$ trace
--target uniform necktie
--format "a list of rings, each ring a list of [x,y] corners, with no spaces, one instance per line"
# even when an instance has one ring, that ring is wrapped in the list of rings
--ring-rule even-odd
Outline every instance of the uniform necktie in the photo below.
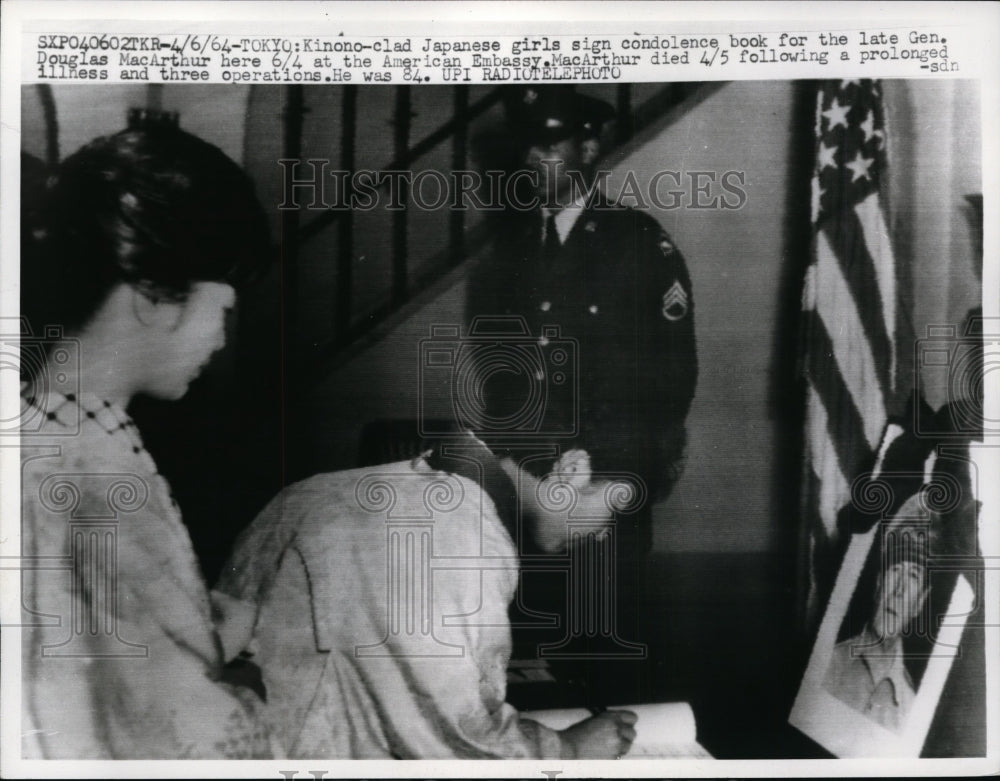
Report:
[[[543,254],[546,260],[552,260],[557,256],[561,247],[561,244],[556,226],[554,214],[549,214],[546,219],[545,224],[545,234],[543,246]]]

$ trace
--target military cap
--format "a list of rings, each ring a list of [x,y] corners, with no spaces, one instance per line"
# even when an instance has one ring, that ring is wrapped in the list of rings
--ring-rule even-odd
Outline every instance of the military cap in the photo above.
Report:
[[[884,560],[887,565],[908,561],[926,566],[926,560],[939,536],[939,517],[936,512],[925,510],[918,491],[907,499],[892,519],[883,527]]]
[[[598,135],[603,124],[614,117],[615,111],[611,105],[601,100],[577,93],[572,85],[515,85],[505,89],[504,102],[509,125],[516,138],[523,143],[555,143],[578,133]]]

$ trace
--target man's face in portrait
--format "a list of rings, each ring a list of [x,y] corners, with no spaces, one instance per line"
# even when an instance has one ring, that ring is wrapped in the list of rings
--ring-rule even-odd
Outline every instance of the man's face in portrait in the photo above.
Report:
[[[927,593],[926,574],[925,569],[921,564],[911,561],[900,561],[888,567],[879,581],[876,591],[872,625],[876,635],[883,640],[897,637],[907,631],[922,609]]]

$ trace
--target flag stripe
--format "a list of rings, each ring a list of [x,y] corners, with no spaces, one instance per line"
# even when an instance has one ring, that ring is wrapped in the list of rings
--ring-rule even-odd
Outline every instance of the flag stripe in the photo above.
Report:
[[[891,446],[904,432],[903,428],[897,424],[892,424],[886,427],[886,431],[882,439],[875,465],[872,471],[873,477],[877,477],[881,474],[885,461],[886,456]]]
[[[866,440],[871,450],[877,446],[885,423],[885,407],[878,376],[877,361],[870,343],[865,339],[860,313],[846,281],[841,274],[841,267],[836,261],[833,251],[822,232],[817,236],[816,290],[823,292],[817,299],[817,311],[824,325],[839,377],[848,388],[861,421]]]
[[[874,448],[869,446],[862,417],[855,405],[852,395],[832,358],[835,348],[818,313],[805,313],[810,330],[813,347],[810,351],[808,368],[811,377],[810,390],[819,399],[819,404],[809,411],[816,413],[821,409],[824,417],[823,429],[832,440],[843,476],[851,475],[862,464],[866,464],[871,458]],[[809,432],[813,433],[821,430],[812,425],[810,420]]]
[[[858,205],[856,210],[863,232],[868,256],[872,259],[879,291],[888,351],[888,390],[890,394],[895,391],[897,366],[896,345],[888,336],[896,331],[897,306],[897,285],[895,260],[880,200],[877,193],[872,193]]]
[[[853,338],[866,340],[875,359],[877,388],[881,393],[887,393],[892,384],[889,371],[890,341],[883,317],[882,299],[874,262],[868,253],[863,224],[855,210],[851,209],[826,221],[820,233],[826,236],[832,253],[840,265],[842,275],[856,303],[855,310],[859,325]]]
[[[810,421],[810,453],[811,467],[814,477],[815,509],[828,537],[835,537],[837,516],[841,506],[843,496],[849,493],[849,486],[841,468],[841,459],[836,451],[835,442],[829,431],[829,421],[822,401],[813,389],[810,393],[809,405],[811,410]]]
[[[809,592],[807,616],[813,612],[829,593],[842,524],[850,505],[852,481],[873,467],[886,426],[890,404],[895,404],[898,356],[895,341],[899,316],[897,270],[880,198],[882,176],[886,165],[884,123],[879,82],[865,79],[823,83],[817,93],[816,163],[812,179],[812,256],[803,287],[803,365],[807,380],[805,496],[803,506],[808,515],[810,581],[820,593]]]

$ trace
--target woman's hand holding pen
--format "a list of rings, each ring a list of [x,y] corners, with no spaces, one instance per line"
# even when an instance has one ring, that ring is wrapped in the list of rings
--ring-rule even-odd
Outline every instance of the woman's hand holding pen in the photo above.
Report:
[[[636,735],[635,726],[638,718],[634,712],[623,710],[611,710],[601,712],[561,731],[563,742],[563,759],[602,759],[619,758],[628,752]]]

